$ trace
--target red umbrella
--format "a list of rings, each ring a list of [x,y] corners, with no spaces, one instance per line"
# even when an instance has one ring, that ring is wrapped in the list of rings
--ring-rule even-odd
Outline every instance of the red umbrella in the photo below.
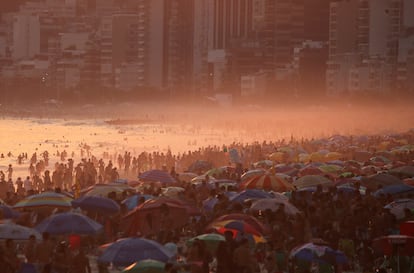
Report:
[[[283,178],[281,176],[268,174],[264,174],[259,176],[255,176],[243,182],[240,186],[243,189],[261,189],[270,191],[271,190],[279,192],[283,192],[288,191],[293,189],[293,186]]]
[[[137,207],[123,218],[128,234],[133,236],[139,233],[143,235],[158,233],[161,230],[168,230],[178,228],[183,226],[187,223],[189,218],[188,209],[187,205],[180,204],[177,200],[170,198],[159,198],[155,199],[151,199],[146,201]]]
[[[374,239],[373,244],[374,249],[379,252],[385,255],[389,256],[393,255],[402,256],[414,256],[414,237],[405,235],[387,235],[389,236],[384,236]]]
[[[414,221],[407,221],[400,224],[400,233],[401,235],[414,236]]]

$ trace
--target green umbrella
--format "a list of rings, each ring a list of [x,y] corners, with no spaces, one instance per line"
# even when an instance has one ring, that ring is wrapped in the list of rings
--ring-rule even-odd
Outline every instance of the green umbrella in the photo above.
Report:
[[[145,259],[147,260],[142,260],[138,262],[134,263],[127,267],[121,272],[125,273],[164,273],[165,271],[164,272],[165,263],[164,263],[160,261],[149,259]]]
[[[214,233],[208,233],[210,234],[205,234],[199,235],[188,240],[187,243],[188,246],[191,246],[195,240],[199,240],[204,242],[207,249],[208,251],[209,249],[210,253],[215,253],[219,244],[221,241],[225,241],[225,239],[223,235]]]

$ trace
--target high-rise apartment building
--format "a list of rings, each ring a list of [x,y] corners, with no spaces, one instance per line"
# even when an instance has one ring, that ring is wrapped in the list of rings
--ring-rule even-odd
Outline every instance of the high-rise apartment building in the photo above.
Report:
[[[233,39],[238,39],[246,36],[253,31],[253,1],[245,0],[212,0],[214,12],[213,15],[214,20],[213,31],[214,35],[213,40],[213,49],[223,49],[228,48]]]
[[[396,88],[398,67],[399,45],[403,27],[403,16],[405,7],[403,0],[350,0],[348,1],[338,1],[331,4],[330,23],[329,58],[327,74],[327,85],[328,93],[366,92],[387,93]]]
[[[14,16],[13,23],[13,41],[12,54],[13,60],[17,61],[23,59],[30,59],[34,57],[40,53],[40,27],[39,16],[35,15],[20,14]]]

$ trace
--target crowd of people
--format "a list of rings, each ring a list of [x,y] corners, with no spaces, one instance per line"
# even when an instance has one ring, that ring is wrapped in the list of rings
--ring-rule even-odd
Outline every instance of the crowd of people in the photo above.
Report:
[[[316,264],[306,261],[293,261],[288,254],[297,246],[309,242],[329,246],[344,253],[348,259],[347,264],[325,263],[318,264],[318,272],[338,272],[345,271],[372,272],[382,264],[384,268],[396,268],[395,259],[385,259],[372,246],[373,240],[381,236],[399,233],[399,224],[414,219],[411,210],[405,210],[403,217],[398,217],[383,207],[400,197],[412,199],[412,191],[399,196],[390,194],[372,194],[386,185],[365,185],[362,178],[379,173],[388,173],[393,167],[414,166],[414,131],[384,136],[333,136],[327,139],[295,139],[258,143],[233,143],[229,145],[204,147],[197,150],[178,154],[155,152],[145,152],[135,155],[128,151],[112,154],[94,155],[89,149],[87,154],[82,150],[80,161],[75,163],[75,152],[70,158],[66,151],[54,153],[57,162],[51,166],[50,152],[33,153],[29,160],[27,153],[22,153],[16,158],[10,153],[1,156],[14,160],[5,171],[0,171],[0,198],[8,205],[13,206],[27,196],[46,191],[66,192],[77,197],[86,189],[96,184],[107,184],[121,179],[134,180],[147,170],[160,169],[170,173],[177,181],[174,185],[185,189],[177,196],[198,211],[186,224],[143,234],[164,244],[178,244],[178,255],[184,258],[190,266],[185,271],[205,273],[214,270],[219,273],[232,272],[311,272]],[[316,158],[327,164],[336,164],[342,171],[323,174],[333,182],[330,187],[320,186],[308,191],[295,189],[288,194],[287,204],[295,206],[301,213],[290,213],[282,203],[276,210],[253,211],[249,208],[254,200],[248,199],[241,202],[232,202],[231,194],[243,190],[239,187],[243,182],[243,175],[251,170],[261,168],[272,174],[278,173],[277,167],[288,166],[289,172],[282,173],[290,184],[303,175],[300,171],[315,163]],[[37,272],[92,272],[82,247],[75,255],[63,254],[69,249],[67,245],[55,240],[52,247],[48,234],[44,234],[43,242],[39,243],[30,238],[25,245],[24,254],[26,262],[38,264]],[[215,253],[209,252],[201,240],[188,247],[182,240],[208,232],[206,228],[215,219],[226,214],[245,214],[254,217],[264,226],[263,235],[264,241],[259,243],[242,236],[235,236],[231,231],[223,232],[227,240],[220,244]],[[126,220],[129,212],[122,201],[136,193],[126,192],[121,195],[108,195],[122,206],[118,215],[100,219],[104,225],[111,225],[107,232],[95,242],[108,243],[122,236],[130,235]],[[6,240],[0,254],[4,264],[17,264],[17,256],[13,240]],[[180,174],[190,171],[200,176],[211,168],[225,166],[221,172],[203,176],[200,183],[183,181]],[[141,195],[161,196],[164,185],[153,182],[137,189]],[[33,217],[33,212],[26,212],[26,218],[15,219],[20,225],[33,226],[46,216]],[[402,257],[399,261],[400,272],[413,272],[414,262],[410,257]],[[29,164],[27,178],[15,177],[14,164]],[[233,185],[212,187],[210,181],[225,179],[235,181]],[[347,183],[355,191],[342,191],[337,187],[344,179],[343,173],[347,173]],[[175,272],[182,269],[173,264],[167,264],[165,272]],[[336,152],[337,160],[328,160],[327,154]],[[257,163],[266,160],[272,161],[271,165],[264,166]],[[205,204],[212,199],[216,200],[213,206],[207,208]],[[18,272],[18,268],[11,266],[6,272]],[[398,179],[410,178],[405,174],[399,174]],[[101,271],[105,271],[105,266],[99,266]],[[146,200],[140,199],[137,206]]]

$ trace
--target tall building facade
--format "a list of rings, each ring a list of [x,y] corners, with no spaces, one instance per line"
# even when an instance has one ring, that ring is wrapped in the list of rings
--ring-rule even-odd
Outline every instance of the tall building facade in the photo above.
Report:
[[[329,57],[327,76],[327,88],[328,94],[365,92],[382,93],[389,93],[398,86],[398,65],[400,42],[404,27],[403,18],[404,11],[408,12],[409,5],[404,5],[404,0],[351,0],[349,1],[339,1],[331,4],[330,24]]]
[[[24,14],[14,16],[13,21],[13,43],[12,52],[13,60],[30,59],[34,57],[40,53],[40,27],[39,16]]]
[[[253,31],[253,1],[241,0],[236,0],[232,1],[228,0],[214,0],[214,20],[213,31],[214,35],[213,40],[213,49],[226,49],[234,39],[239,39],[246,36]]]

